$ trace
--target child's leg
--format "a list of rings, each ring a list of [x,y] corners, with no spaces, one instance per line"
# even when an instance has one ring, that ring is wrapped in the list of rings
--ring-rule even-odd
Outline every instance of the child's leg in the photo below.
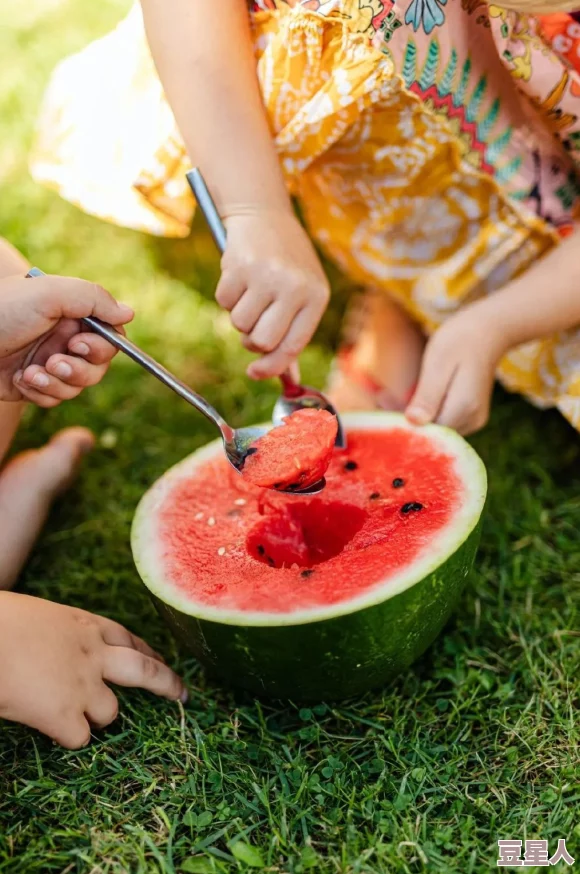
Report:
[[[345,345],[337,357],[335,369],[330,381],[329,394],[339,410],[345,411],[368,410],[379,408],[403,411],[417,382],[425,341],[419,329],[406,314],[381,291],[370,290],[365,292],[361,301],[355,303],[352,309],[345,339]]]
[[[92,446],[93,440],[91,433],[82,428],[71,428],[60,432],[42,449],[22,453],[10,461],[0,473],[0,589],[10,588],[14,583],[46,519],[51,503],[67,486],[73,477],[81,457]],[[24,404],[0,402],[0,464],[7,453],[19,423]],[[8,244],[0,238],[0,278],[26,272],[28,267],[24,259]]]

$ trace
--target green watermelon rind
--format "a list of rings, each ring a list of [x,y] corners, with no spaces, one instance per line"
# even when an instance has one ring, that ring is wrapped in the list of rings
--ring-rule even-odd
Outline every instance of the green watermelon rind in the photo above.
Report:
[[[335,604],[291,611],[286,614],[227,610],[200,604],[165,580],[156,536],[155,519],[167,496],[183,478],[189,477],[196,468],[223,451],[221,440],[208,444],[172,468],[153,485],[140,501],[133,522],[131,540],[135,564],[144,583],[155,598],[178,615],[233,628],[294,628],[312,623],[316,624],[361,612],[397,599],[409,589],[440,575],[441,569],[449,565],[451,559],[464,553],[466,544],[471,543],[484,509],[487,489],[487,475],[482,461],[470,445],[454,431],[434,424],[420,429],[440,448],[455,457],[457,470],[465,489],[463,505],[453,522],[431,541],[424,554],[400,572],[355,598]],[[394,413],[348,413],[341,417],[346,430],[413,429],[404,416]]]
[[[487,487],[486,469],[474,450],[454,432],[434,425],[424,429],[437,444],[456,457],[456,467],[466,490],[461,511],[444,535],[431,541],[428,555],[358,598],[328,607],[291,612],[287,616],[216,610],[193,602],[164,581],[155,534],[155,517],[169,492],[198,466],[223,451],[221,442],[211,443],[170,470],[145,495],[137,508],[132,531],[132,545],[137,568],[159,611],[177,637],[210,672],[257,695],[303,702],[343,699],[377,687],[407,669],[430,646],[450,618],[472,568],[478,546]],[[349,429],[412,428],[402,416],[389,413],[344,415],[347,434]]]
[[[156,607],[175,635],[204,666],[211,673],[256,695],[299,702],[334,701],[352,697],[383,685],[410,667],[436,639],[451,616],[471,570],[479,542],[480,521],[454,554],[424,579],[395,596],[371,607],[324,621],[300,625],[266,627],[225,625],[186,615],[155,596]]]

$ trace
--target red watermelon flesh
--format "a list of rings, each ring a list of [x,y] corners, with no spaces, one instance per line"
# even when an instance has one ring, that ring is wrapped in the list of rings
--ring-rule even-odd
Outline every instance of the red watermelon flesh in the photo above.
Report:
[[[233,471],[223,456],[214,454],[183,476],[177,476],[157,499],[150,518],[154,540],[147,547],[159,577],[192,605],[230,615],[285,615],[319,611],[366,596],[375,587],[387,587],[390,579],[427,554],[439,536],[444,536],[462,509],[466,487],[457,468],[453,452],[421,430],[402,425],[385,430],[355,429],[348,432],[348,451],[334,451],[326,474],[327,486],[318,496],[309,498],[279,494],[254,487]]]
[[[296,488],[306,488],[320,480],[324,475],[331,461],[338,429],[337,418],[326,410],[302,409],[283,419],[285,424],[274,428],[254,443],[242,469],[242,475],[249,483],[260,487],[281,490]]]

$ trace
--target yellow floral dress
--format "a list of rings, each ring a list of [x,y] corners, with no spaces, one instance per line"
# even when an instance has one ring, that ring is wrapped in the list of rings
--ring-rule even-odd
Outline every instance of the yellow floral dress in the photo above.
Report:
[[[355,282],[385,289],[430,333],[464,304],[495,291],[534,262],[571,230],[580,202],[580,76],[548,45],[538,22],[476,0],[287,0],[261,0],[250,4],[257,66],[266,110],[289,190],[299,200],[311,235]],[[33,176],[88,212],[122,225],[163,236],[187,236],[195,206],[183,175],[190,165],[147,47],[140,10],[136,7],[115,31],[64,62],[55,71],[46,96],[31,164]],[[573,330],[512,350],[500,364],[498,376],[508,389],[521,392],[540,407],[555,406],[580,429],[580,330]]]

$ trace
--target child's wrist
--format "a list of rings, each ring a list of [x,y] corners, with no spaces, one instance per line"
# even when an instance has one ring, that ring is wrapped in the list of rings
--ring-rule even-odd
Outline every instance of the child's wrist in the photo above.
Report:
[[[296,218],[290,199],[285,201],[268,203],[262,202],[244,202],[232,203],[222,206],[220,211],[222,219],[226,225],[229,220],[240,218],[263,218],[267,220],[273,217],[279,217],[287,219],[292,218]]]
[[[476,320],[478,327],[478,332],[485,342],[493,347],[495,357],[499,360],[511,349],[523,343],[526,339],[522,336],[520,321],[518,317],[518,310],[507,301],[502,300],[500,291],[473,304],[469,309],[472,317]]]

